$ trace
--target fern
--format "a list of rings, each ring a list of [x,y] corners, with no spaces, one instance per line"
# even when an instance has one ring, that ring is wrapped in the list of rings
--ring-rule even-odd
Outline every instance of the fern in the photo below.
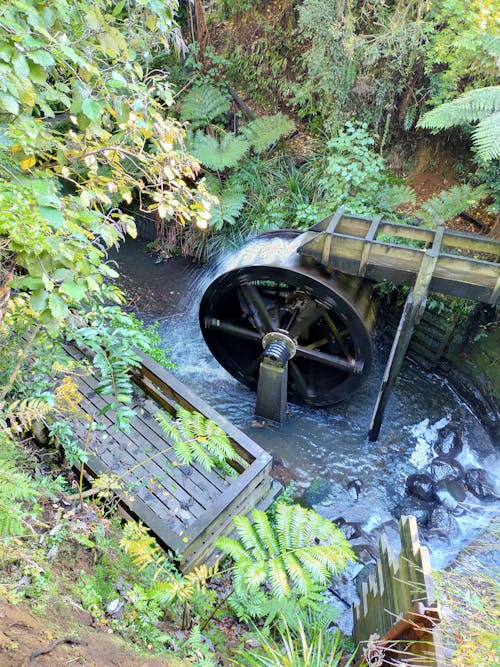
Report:
[[[206,178],[206,184],[211,194],[216,196],[218,203],[212,205],[211,210],[212,217],[210,223],[212,229],[219,231],[223,228],[225,224],[234,225],[239,217],[244,205],[246,202],[246,196],[239,175],[228,179],[222,188],[219,180],[210,174]]]
[[[210,471],[214,468],[219,468],[226,476],[234,476],[238,473],[226,461],[239,459],[226,433],[213,421],[196,412],[192,412],[180,407],[177,413],[177,419],[173,420],[167,413],[158,413],[155,418],[163,430],[172,441],[173,448],[180,462],[185,466],[195,462],[202,466],[205,470]]]
[[[381,210],[386,210],[390,211],[395,209],[402,204],[411,203],[415,203],[415,191],[408,184],[396,184],[390,183],[382,186],[379,192],[379,206]]]
[[[16,400],[8,405],[5,401],[0,401],[0,426],[4,431],[19,435],[27,432],[34,422],[41,421],[55,409],[47,403],[40,399],[24,400]]]
[[[20,469],[19,464],[20,455],[9,436],[4,432],[0,432],[0,537],[10,537],[25,533],[25,519],[28,515],[26,504],[35,500],[40,494],[35,481]]]
[[[249,148],[249,144],[245,138],[241,136],[235,136],[229,133],[223,135],[220,141],[215,137],[199,131],[194,135],[192,153],[206,167],[216,171],[220,171],[235,166],[238,162],[247,152]]]
[[[467,185],[458,185],[442,192],[426,201],[415,214],[428,225],[434,225],[438,222],[444,222],[461,213],[468,208],[479,201],[485,194],[485,190],[484,186],[474,187]]]
[[[417,124],[418,127],[435,130],[446,129],[455,126],[478,122],[472,134],[473,143],[476,149],[479,158],[488,161],[500,157],[500,86],[490,86],[466,92],[454,100],[441,105],[423,115]]]
[[[269,598],[281,599],[294,598],[301,599],[305,605],[317,602],[317,594],[328,585],[330,577],[345,568],[353,555],[347,540],[335,525],[315,512],[296,505],[292,506],[279,503],[276,510],[275,525],[271,524],[266,514],[257,510],[252,511],[253,526],[246,517],[235,517],[234,522],[239,539],[223,537],[217,541],[217,546],[233,560],[233,574],[236,605],[240,610],[250,604],[246,613],[258,616],[264,609]]]
[[[263,116],[247,124],[242,130],[243,134],[245,135],[255,151],[259,153],[267,149],[273,144],[282,136],[290,132],[294,127],[294,123],[287,116],[280,112],[280,113],[270,116]]]
[[[180,110],[180,117],[182,121],[191,121],[194,127],[198,127],[209,124],[213,120],[222,116],[230,109],[230,101],[228,97],[222,94],[220,90],[214,86],[209,84],[204,85],[196,86],[191,89],[184,98]]]

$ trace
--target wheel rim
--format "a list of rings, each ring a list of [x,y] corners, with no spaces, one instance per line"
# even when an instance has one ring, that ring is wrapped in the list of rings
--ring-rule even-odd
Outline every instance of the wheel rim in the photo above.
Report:
[[[288,386],[288,400],[295,403],[319,406],[333,404],[349,396],[365,378],[370,369],[372,354],[370,334],[365,320],[368,303],[366,292],[357,281],[346,276],[328,276],[316,268],[304,266],[296,253],[292,252],[289,257],[280,257],[278,266],[275,259],[237,268],[220,275],[206,290],[200,303],[200,324],[204,338],[211,352],[223,367],[246,386],[256,390],[263,347],[262,339],[271,332],[276,332],[296,344],[296,355],[289,361]]]

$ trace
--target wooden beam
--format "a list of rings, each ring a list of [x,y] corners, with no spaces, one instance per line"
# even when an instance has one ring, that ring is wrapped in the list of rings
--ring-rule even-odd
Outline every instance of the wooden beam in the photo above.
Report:
[[[416,281],[407,298],[394,340],[379,391],[370,424],[368,438],[372,442],[378,439],[385,410],[392,392],[393,385],[400,370],[404,359],[416,324],[422,315],[424,310],[430,283],[439,254],[440,247],[445,227],[441,226],[436,229],[432,247],[424,254]]]

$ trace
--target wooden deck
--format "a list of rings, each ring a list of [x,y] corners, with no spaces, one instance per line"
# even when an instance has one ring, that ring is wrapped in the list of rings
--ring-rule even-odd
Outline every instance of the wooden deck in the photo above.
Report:
[[[340,210],[311,227],[299,249],[300,255],[312,257],[326,267],[379,282],[387,280],[400,284],[413,285],[419,272],[425,251],[435,243],[436,235],[442,233],[442,228],[431,229],[413,225],[398,224],[385,221],[379,217],[371,218],[347,215]],[[486,237],[448,230],[444,230],[437,249],[438,255],[429,287],[429,292],[437,292],[496,305],[500,295],[500,241]]]
[[[81,407],[99,426],[99,430],[91,431],[88,446],[89,455],[86,467],[92,478],[102,474],[123,475],[123,487],[115,491],[125,510],[146,524],[162,545],[177,555],[181,570],[187,571],[205,561],[214,550],[213,544],[216,538],[231,531],[232,517],[237,514],[246,514],[257,505],[268,506],[279,491],[279,486],[270,477],[272,457],[167,371],[145,355],[142,355],[142,367],[133,377],[136,388],[133,405],[137,415],[131,421],[129,434],[115,429],[113,410],[103,412],[108,404],[107,398],[96,392],[97,380],[91,375],[79,376],[78,383],[82,396]],[[180,406],[192,411],[197,411],[214,421],[226,432],[240,459],[230,463],[240,474],[236,477],[227,477],[216,471],[208,472],[196,463],[188,466],[180,465],[176,459],[172,444],[153,416],[162,409],[174,416]],[[82,443],[87,439],[89,419],[82,418],[74,423],[75,434]],[[69,345],[65,348],[72,358],[81,360],[85,356],[76,347]]]

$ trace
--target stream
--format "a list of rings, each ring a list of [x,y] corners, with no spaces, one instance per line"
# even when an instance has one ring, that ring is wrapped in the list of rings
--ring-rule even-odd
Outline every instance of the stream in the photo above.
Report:
[[[453,448],[451,466],[486,470],[487,487],[498,495],[499,458],[485,429],[444,378],[427,372],[411,362],[405,362],[389,403],[378,442],[367,442],[368,426],[389,350],[388,342],[376,341],[373,367],[367,382],[348,400],[328,408],[317,408],[289,405],[287,419],[283,425],[266,424],[254,419],[255,394],[239,383],[220,366],[206,347],[198,325],[198,303],[204,286],[209,284],[214,271],[177,257],[157,264],[143,242],[127,242],[111,258],[119,265],[120,285],[126,294],[129,306],[146,323],[159,321],[161,338],[176,366],[172,373],[275,457],[274,473],[284,483],[293,482],[299,495],[303,493],[316,510],[324,516],[339,523],[352,542],[362,563],[376,557],[378,536],[385,531],[391,544],[398,545],[397,519],[400,514],[415,513],[419,518],[421,539],[430,549],[433,568],[439,569],[448,565],[463,546],[478,536],[500,507],[495,498],[481,499],[462,486],[458,493],[451,488],[459,504],[448,499],[430,505],[407,493],[405,487],[408,476],[426,473],[435,455]],[[442,455],[437,467],[440,475],[448,474]]]

